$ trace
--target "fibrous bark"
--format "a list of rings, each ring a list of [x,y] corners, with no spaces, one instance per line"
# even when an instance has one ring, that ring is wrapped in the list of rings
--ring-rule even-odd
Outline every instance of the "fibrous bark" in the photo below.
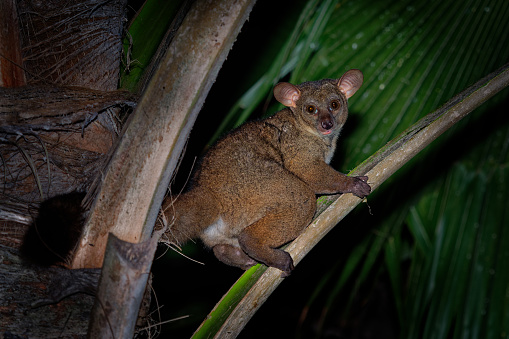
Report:
[[[2,243],[9,245],[19,246],[24,229],[32,220],[38,205],[41,201],[55,195],[72,191],[85,191],[103,164],[104,158],[114,141],[114,136],[107,130],[93,123],[99,115],[113,114],[111,110],[117,108],[128,108],[135,105],[133,96],[126,92],[105,92],[76,87],[36,86],[31,85],[17,88],[0,88],[0,168],[2,173],[0,178],[2,202],[0,206],[0,216],[4,220],[3,231],[10,234],[18,243]]]
[[[119,76],[122,44],[122,37],[125,20],[125,0],[108,1],[98,0],[83,0],[64,3],[58,0],[45,1],[25,0],[18,0],[18,7],[20,22],[22,29],[22,51],[28,83],[40,82],[64,85],[80,86],[95,89],[109,91],[117,89]]]
[[[177,33],[137,106],[103,177],[102,182],[72,265],[75,268],[101,267],[108,232],[112,232],[122,240],[136,243],[148,239],[151,234],[172,174],[177,164],[193,124],[211,86],[242,25],[246,19],[255,1],[214,1],[198,0],[193,5]]]
[[[14,249],[0,245],[0,282],[0,337],[11,335],[12,337],[41,338],[82,338],[86,336],[90,311],[94,301],[90,286],[96,284],[99,276],[97,271],[73,271],[58,267],[44,268],[33,266],[28,266],[22,261]],[[61,301],[62,297],[70,295],[70,297]]]
[[[88,0],[73,2],[20,0],[1,2],[18,10],[18,17],[11,18],[1,5],[0,24],[16,34],[0,35],[0,46],[8,48],[0,53],[1,78],[9,77],[3,87],[23,86],[19,79],[26,78],[28,86],[0,89],[0,259],[0,337],[78,338],[86,335],[93,297],[76,292],[90,293],[97,281],[98,274],[87,275],[89,271],[68,270],[61,267],[41,267],[25,263],[20,259],[18,251],[26,231],[36,215],[39,204],[43,199],[71,191],[87,191],[89,186],[100,174],[106,158],[122,128],[123,119],[135,103],[135,96],[128,93],[115,91],[118,85],[122,45],[121,39],[125,21],[125,0],[106,1]],[[4,72],[4,65],[9,65],[14,72]],[[70,293],[75,295],[62,301]]]

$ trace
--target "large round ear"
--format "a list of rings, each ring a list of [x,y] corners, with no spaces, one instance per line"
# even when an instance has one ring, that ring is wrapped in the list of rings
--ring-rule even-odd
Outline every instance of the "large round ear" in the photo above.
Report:
[[[360,70],[356,69],[352,69],[348,71],[339,79],[338,84],[339,90],[345,94],[346,98],[350,98],[361,86],[363,82],[363,74]]]
[[[274,91],[274,95],[277,100],[284,105],[288,107],[296,107],[296,103],[300,96],[300,92],[298,88],[292,84],[283,82],[284,83],[279,83],[275,86]]]

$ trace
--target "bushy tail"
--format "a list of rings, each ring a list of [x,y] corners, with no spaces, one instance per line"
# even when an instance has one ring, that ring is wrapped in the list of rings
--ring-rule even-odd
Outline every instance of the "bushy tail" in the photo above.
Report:
[[[82,232],[84,221],[84,209],[80,205],[86,193],[78,192],[73,192],[50,198],[42,202],[39,207],[38,216],[30,226],[24,238],[21,248],[21,252],[25,259],[38,264],[47,266],[59,263],[66,264],[69,256],[76,245]]]
[[[209,194],[207,190],[196,187],[191,190],[176,197],[167,197],[164,201],[162,207],[163,213],[168,224],[168,228],[165,234],[170,242],[180,245],[191,239],[199,237],[200,233],[217,220],[219,216],[219,205],[213,196]]]

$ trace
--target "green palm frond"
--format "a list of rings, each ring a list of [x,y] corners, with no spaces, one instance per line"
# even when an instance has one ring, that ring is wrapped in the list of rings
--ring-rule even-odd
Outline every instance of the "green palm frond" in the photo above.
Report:
[[[374,216],[355,212],[339,224],[340,236],[352,239],[347,257],[329,258],[321,280],[310,293],[302,326],[313,322],[317,338],[338,313],[344,322],[353,322],[355,305],[359,298],[368,301],[375,282],[383,280],[391,287],[392,304],[400,338],[509,338],[509,241],[507,202],[508,189],[509,119],[506,111],[507,95],[505,91],[471,114],[406,165],[368,199]],[[243,65],[271,61],[266,73],[250,75],[257,80],[231,107],[211,141],[250,118],[252,114],[272,114],[282,107],[271,99],[273,85],[282,80],[296,83],[324,78],[337,78],[350,68],[362,69],[365,79],[363,86],[350,101],[350,116],[340,139],[334,166],[343,173],[353,168],[428,113],[435,110],[474,82],[509,61],[509,1],[489,0],[311,0],[301,4],[302,10],[282,43],[256,60],[242,60]],[[196,335],[207,337],[219,327],[224,319],[219,313],[227,311],[220,308],[210,315],[218,322],[204,325]],[[124,77],[125,88],[133,88],[141,75],[135,70]],[[141,60],[152,51],[131,57],[132,67],[148,65],[150,58]],[[243,276],[240,281],[257,278],[262,272],[256,271]],[[157,34],[161,37],[169,22]],[[168,10],[175,11],[176,6],[168,5]]]
[[[508,333],[509,302],[507,292],[509,276],[502,267],[508,256],[509,237],[503,226],[509,224],[506,207],[509,125],[503,111],[491,108],[508,96],[505,92],[464,120],[410,163],[370,199],[370,205],[383,214],[376,217],[377,225],[367,216],[355,216],[355,224],[367,224],[375,231],[367,234],[351,251],[351,255],[328,265],[343,272],[333,274],[324,272],[324,280],[316,289],[308,304],[308,309],[322,309],[320,324],[326,324],[328,313],[343,307],[343,316],[348,319],[348,307],[353,301],[352,292],[344,289],[369,284],[382,274],[390,278],[401,338],[498,337]],[[285,77],[296,83],[323,78],[338,77],[350,68],[362,69],[366,82],[351,102],[351,116],[339,145],[342,170],[353,167],[422,117],[480,78],[509,61],[509,3],[501,1],[361,1],[310,1],[272,67],[233,107],[223,126],[227,128],[241,123],[270,96],[270,86]],[[328,295],[326,304],[317,304],[320,294]],[[275,112],[277,104],[269,107],[268,112]]]

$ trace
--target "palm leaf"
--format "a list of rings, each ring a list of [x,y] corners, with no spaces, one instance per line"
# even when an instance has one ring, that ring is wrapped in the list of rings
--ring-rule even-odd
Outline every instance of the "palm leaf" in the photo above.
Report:
[[[246,106],[253,112],[269,95],[266,83],[273,83],[293,70],[291,79],[296,82],[339,76],[348,68],[358,68],[364,71],[366,81],[361,90],[351,101],[352,119],[347,124],[340,148],[343,168],[351,168],[424,115],[442,104],[454,94],[509,59],[508,33],[509,5],[503,2],[477,1],[377,1],[312,2],[314,7],[308,7],[298,24],[290,40],[296,43],[286,44],[274,66],[283,71],[266,73],[231,110],[236,117]],[[475,238],[477,243],[490,240],[472,232],[471,221],[480,216],[493,215],[500,217],[504,210],[500,198],[489,205],[491,213],[486,213],[486,193],[476,194],[496,176],[481,182],[477,179],[467,187],[456,187],[468,183],[470,176],[457,169],[449,171],[445,168],[436,179],[428,180],[428,187],[420,183],[434,171],[433,156],[441,155],[437,151],[470,125],[465,120],[449,135],[408,165],[414,173],[403,170],[406,190],[383,190],[370,203],[378,209],[391,211],[379,225],[372,225],[382,237],[370,233],[341,267],[345,270],[338,280],[336,290],[316,290],[314,295],[325,293],[342,299],[329,298],[328,310],[343,299],[346,277],[360,285],[380,273],[387,272],[392,281],[402,334],[421,336],[423,326],[429,326],[425,335],[451,335],[470,326],[475,333],[487,333],[487,324],[474,325],[469,320],[478,317],[478,306],[485,302],[489,286],[503,286],[508,283],[508,275],[501,272],[496,279],[469,283],[475,272],[472,261],[453,254],[479,248],[466,241]],[[507,317],[507,301],[501,301],[494,316],[489,318],[491,322],[501,324]],[[498,223],[496,248],[502,248],[501,241],[507,241]],[[457,198],[451,192],[471,192],[470,200]],[[401,234],[405,223],[413,236],[410,241]],[[476,288],[473,299],[468,304],[461,300]],[[404,269],[401,263],[411,257],[410,269]],[[496,168],[507,162],[497,154]],[[504,133],[506,126],[502,124],[493,133]],[[390,201],[399,201],[398,210],[393,210]],[[491,148],[485,145],[484,154],[492,154]],[[429,216],[430,208],[437,215],[436,220]],[[466,209],[471,213],[468,217],[458,212]],[[452,278],[445,274],[451,270],[456,273]],[[393,178],[388,186],[403,179]],[[379,265],[381,255],[387,266]],[[500,250],[497,255],[503,257],[508,254]],[[402,198],[410,191],[411,199]],[[471,160],[451,157],[461,162]],[[324,16],[323,7],[331,10]],[[349,276],[357,270],[361,275]],[[311,300],[308,307],[317,307]],[[473,119],[479,120],[480,110]],[[246,113],[236,124],[247,118]],[[338,275],[328,274],[329,280]],[[493,259],[493,254],[483,260]],[[276,111],[273,105],[268,111]],[[455,288],[457,293],[448,293]]]
[[[360,165],[354,172],[361,174],[367,174],[372,180],[371,184],[373,189],[377,188],[398,169],[436,138],[483,102],[509,84],[509,65],[506,65],[455,97],[442,108],[425,117]],[[210,328],[220,329],[218,333],[212,332],[218,337],[235,337],[254,313],[281,282],[283,278],[279,277],[280,273],[277,269],[270,268],[262,275],[258,275],[259,270],[266,270],[258,265],[246,273],[223,298],[216,307],[212,313],[223,313],[218,317],[209,317],[195,334],[195,338],[211,335]],[[341,195],[331,206],[316,218],[310,227],[290,245],[287,249],[294,259],[296,265],[309,251],[328,231],[357,205],[361,200],[351,195]],[[440,228],[439,246],[436,246],[437,257],[441,257],[443,252],[450,250],[452,246],[445,246],[447,241],[452,241],[452,237],[446,237]],[[438,277],[439,265],[443,263],[435,259],[431,264],[431,275],[434,279]],[[427,296],[433,291],[428,287]],[[227,317],[225,324],[221,322]],[[392,272],[399,271],[393,268]]]

